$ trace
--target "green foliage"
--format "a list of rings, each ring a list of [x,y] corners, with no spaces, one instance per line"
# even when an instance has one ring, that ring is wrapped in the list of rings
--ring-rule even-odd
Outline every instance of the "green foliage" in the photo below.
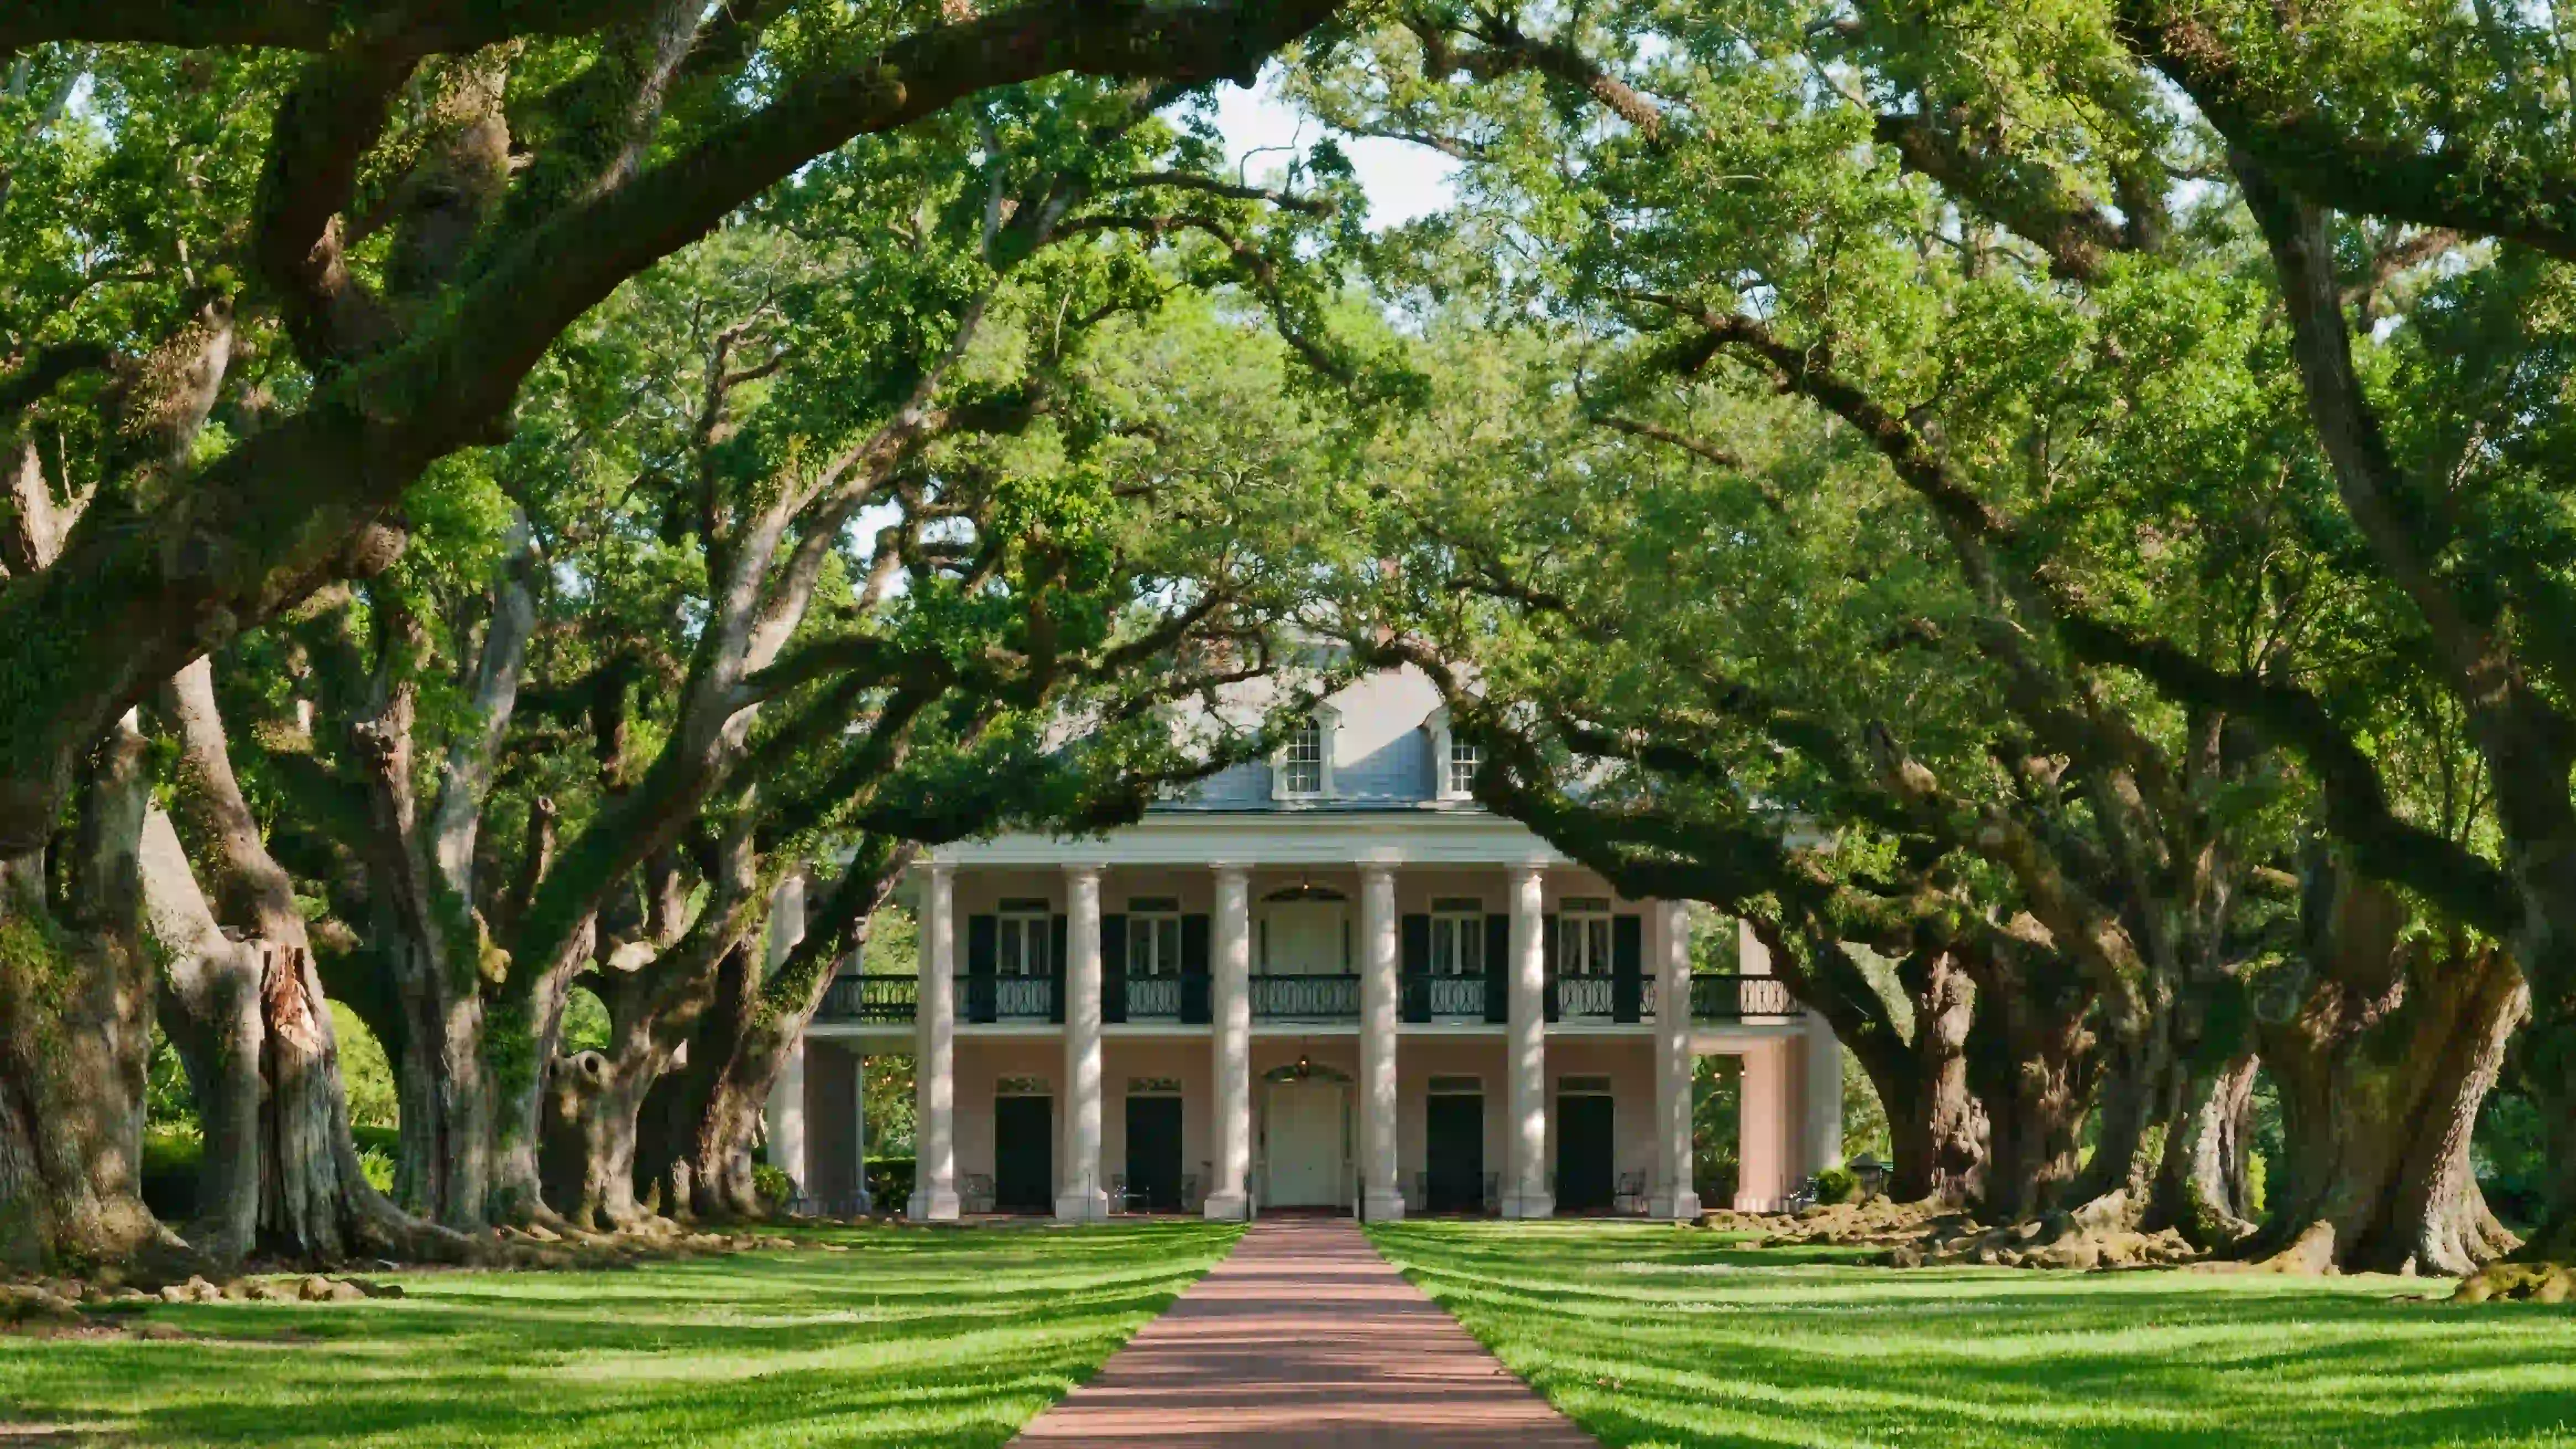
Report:
[[[1815,1176],[1815,1202],[1827,1205],[1844,1203],[1852,1199],[1858,1189],[1858,1177],[1850,1169],[1841,1167],[1828,1167]]]
[[[783,1210],[798,1193],[798,1185],[784,1169],[762,1162],[753,1167],[754,1190],[764,1208],[773,1213]]]
[[[396,1129],[399,1119],[399,1095],[391,1063],[381,1043],[352,1008],[337,1000],[330,1002],[342,1082],[353,1129]]]
[[[186,1068],[176,1048],[155,1022],[152,1028],[152,1039],[146,1079],[144,1100],[146,1127],[197,1129],[200,1120]]]
[[[917,1179],[915,1158],[907,1155],[872,1156],[868,1158],[865,1171],[868,1190],[878,1212],[895,1212],[903,1210],[913,1191]]]
[[[2540,1222],[2550,1170],[2546,1129],[2537,1105],[2528,1093],[2506,1085],[2491,1093],[2477,1122],[2472,1149],[2472,1165],[2491,1209],[2507,1222],[2526,1229]]]
[[[605,1050],[609,1043],[611,1024],[606,1006],[595,993],[584,987],[573,987],[567,993],[560,1035],[560,1050],[567,1055],[590,1050]]]

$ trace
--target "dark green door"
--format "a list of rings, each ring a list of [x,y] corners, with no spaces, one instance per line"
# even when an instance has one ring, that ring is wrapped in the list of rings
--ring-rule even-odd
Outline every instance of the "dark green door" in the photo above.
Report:
[[[1011,1212],[1050,1212],[1053,1208],[1052,1162],[1054,1129],[1051,1097],[1012,1096],[995,1099],[995,1162],[994,1193],[996,1210]]]
[[[1182,1208],[1182,1100],[1177,1097],[1130,1097],[1126,1099],[1126,1173],[1129,1190],[1137,1194],[1148,1211],[1177,1212]]]
[[[1484,1101],[1480,1095],[1443,1095],[1427,1098],[1426,1141],[1426,1207],[1433,1212],[1475,1212],[1483,1209],[1483,1181]]]
[[[1613,1205],[1613,1099],[1607,1094],[1561,1095],[1557,1101],[1557,1176],[1556,1206],[1561,1212],[1604,1211]]]

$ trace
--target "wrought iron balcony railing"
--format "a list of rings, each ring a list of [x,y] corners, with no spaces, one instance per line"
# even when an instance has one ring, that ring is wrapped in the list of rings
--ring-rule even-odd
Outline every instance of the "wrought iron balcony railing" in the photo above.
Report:
[[[1183,983],[1180,977],[1128,977],[1125,981],[1125,1019],[1131,1022],[1180,1021],[1183,1013]]]
[[[1360,978],[1356,975],[1254,975],[1249,980],[1252,1015],[1256,1021],[1289,1022],[1353,1022],[1359,1018]]]
[[[1556,980],[1556,1020],[1607,1021],[1614,1017],[1614,981],[1608,977],[1586,976],[1564,976]]]
[[[1489,992],[1487,978],[1481,974],[1465,976],[1408,971],[1400,979],[1400,1005],[1402,1020],[1412,1023],[1460,1023],[1488,1021]]]
[[[846,975],[832,981],[816,1014],[816,1020],[868,1024],[910,1025],[916,1019],[918,1003],[918,979],[908,975]]]
[[[1738,1021],[1751,1018],[1798,1017],[1805,1011],[1779,978],[1767,976],[1722,975],[1694,975],[1690,980],[1692,1017],[1696,1021]]]

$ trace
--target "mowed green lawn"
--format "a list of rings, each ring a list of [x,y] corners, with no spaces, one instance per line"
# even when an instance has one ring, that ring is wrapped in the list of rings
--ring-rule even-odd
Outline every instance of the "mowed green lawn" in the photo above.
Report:
[[[2075,1446],[2079,1449],[2292,1446],[2576,1445],[2576,1306],[2511,1305],[2458,1308],[2424,1298],[2451,1285],[2387,1277],[2310,1280],[2163,1272],[2073,1275],[1990,1269],[1897,1271],[1856,1265],[1854,1251],[1746,1250],[1711,1232],[1625,1224],[1408,1223],[1370,1229],[1381,1250],[1550,1400],[1610,1446]]]
[[[424,1446],[690,1446],[694,1449],[835,1445],[945,1449],[997,1445],[1078,1382],[1226,1252],[1240,1228],[1175,1222],[1085,1230],[884,1228],[816,1234],[851,1251],[768,1252],[599,1273],[441,1273],[391,1276],[410,1296],[355,1304],[154,1306],[143,1317],[199,1337],[184,1341],[0,1338],[0,1444]],[[37,1426],[75,1426],[81,1438],[14,1438]]]

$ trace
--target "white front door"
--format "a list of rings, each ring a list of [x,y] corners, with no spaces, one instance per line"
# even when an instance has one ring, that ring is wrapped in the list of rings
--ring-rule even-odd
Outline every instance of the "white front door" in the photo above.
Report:
[[[1336,975],[1344,973],[1344,904],[1330,901],[1295,901],[1272,903],[1266,917],[1266,961],[1261,969],[1273,975]]]
[[[1269,1088],[1265,1152],[1268,1194],[1262,1205],[1282,1207],[1325,1207],[1342,1205],[1350,1195],[1343,1180],[1344,1092],[1340,1082],[1309,1081],[1272,1083]]]

